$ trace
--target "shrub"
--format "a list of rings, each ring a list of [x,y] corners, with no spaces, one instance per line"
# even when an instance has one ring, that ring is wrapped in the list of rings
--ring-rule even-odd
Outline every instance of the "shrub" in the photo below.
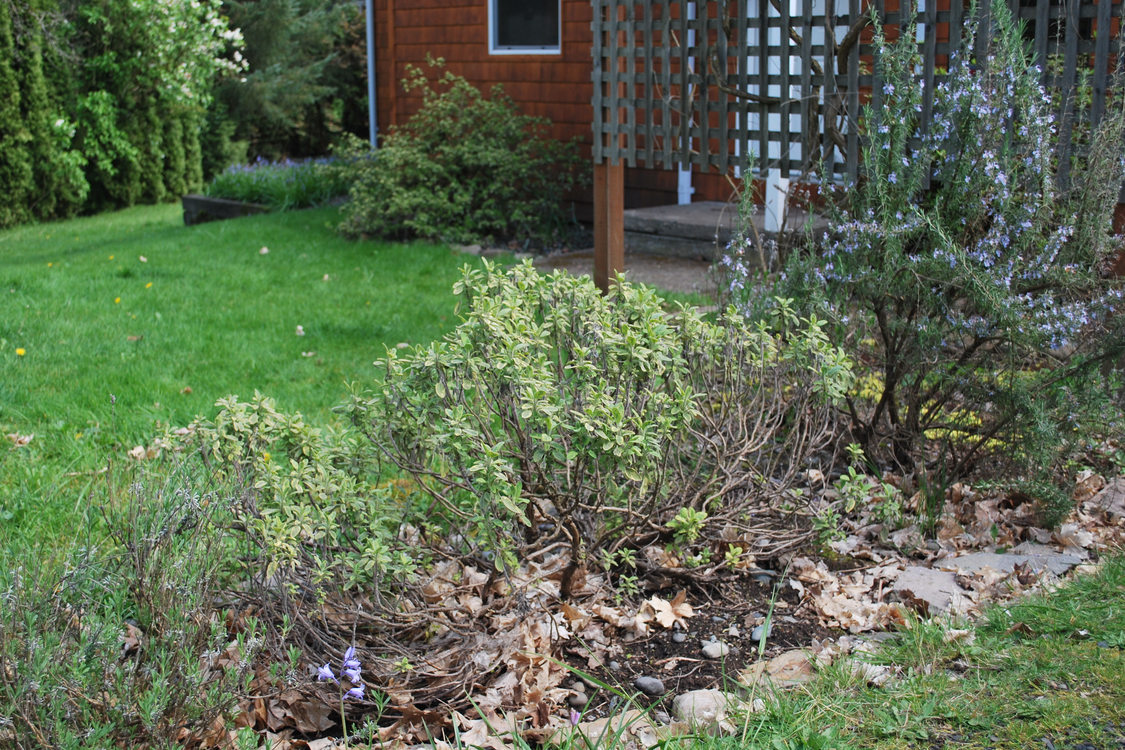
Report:
[[[347,193],[347,187],[340,168],[328,159],[270,162],[260,159],[249,165],[233,165],[211,180],[204,192],[209,196],[265,204],[276,210],[289,210],[322,205]]]
[[[250,663],[261,640],[251,619],[225,621],[214,605],[229,552],[212,521],[222,516],[226,493],[206,489],[199,478],[185,473],[163,487],[135,484],[132,495],[105,513],[111,540],[99,549],[75,549],[58,565],[44,558],[42,549],[27,550],[18,563],[0,570],[0,745],[7,747],[168,747],[205,736],[214,744],[226,739],[226,726],[246,688]]]
[[[917,49],[911,29],[893,46],[879,37],[878,66],[885,81],[882,108],[867,108],[861,127],[865,142],[862,175],[856,186],[838,192],[822,250],[794,255],[777,284],[782,292],[833,318],[852,356],[865,369],[846,402],[853,433],[869,457],[924,473],[930,465],[944,464],[952,481],[988,457],[997,477],[1050,476],[1079,435],[1084,416],[1099,407],[1096,363],[1122,345],[1121,333],[1112,334],[1113,311],[1121,309],[1122,285],[1097,275],[1110,249],[1110,220],[1121,180],[1122,101],[1118,100],[1099,126],[1082,134],[1073,174],[1083,176],[1064,191],[1056,187],[1058,128],[1050,113],[1053,99],[1039,84],[1040,70],[1028,62],[1018,30],[1003,3],[992,6],[995,33],[987,60],[974,64],[962,54],[952,55],[948,75],[934,93],[934,123],[926,134],[919,131],[922,91],[915,77]],[[975,29],[968,30],[963,49],[972,49]]]
[[[548,120],[521,115],[512,101],[497,86],[487,98],[463,78],[446,71],[432,84],[421,69],[410,66],[403,87],[422,92],[422,106],[402,128],[392,130],[373,155],[360,140],[353,138],[341,153],[350,165],[351,190],[340,229],[346,236],[370,235],[392,238],[419,238],[461,242],[518,237],[550,243],[566,226],[563,198],[576,179],[578,159],[575,143],[563,144],[547,139]]]
[[[306,424],[300,415],[281,414],[270,399],[257,393],[249,403],[230,397],[220,400],[215,421],[199,424],[197,438],[206,463],[223,481],[243,483],[247,488],[231,509],[233,528],[244,546],[242,574],[261,591],[272,591],[301,600],[321,600],[329,591],[365,584],[376,589],[407,577],[415,565],[414,557],[396,537],[409,510],[400,506],[390,487],[373,486],[373,464],[359,449],[354,435],[316,429]]]
[[[576,566],[589,554],[676,537],[681,563],[701,565],[733,543],[762,556],[775,552],[764,530],[772,523],[773,543],[783,545],[802,535],[802,524],[781,511],[785,504],[800,506],[790,491],[797,472],[805,470],[831,433],[831,403],[849,385],[850,367],[842,353],[828,342],[819,320],[801,321],[782,303],[771,325],[751,325],[735,314],[711,324],[687,307],[667,314],[652,291],[621,282],[604,298],[589,279],[577,279],[560,272],[544,278],[528,262],[505,273],[487,264],[484,271],[467,270],[455,290],[464,295],[465,321],[443,341],[402,355],[389,351],[384,381],[372,396],[354,399],[351,414],[370,439],[435,501],[429,516],[457,529],[468,546],[494,556],[498,568],[513,565],[530,551],[560,542],[569,547]],[[692,535],[672,534],[687,517],[693,521]]]

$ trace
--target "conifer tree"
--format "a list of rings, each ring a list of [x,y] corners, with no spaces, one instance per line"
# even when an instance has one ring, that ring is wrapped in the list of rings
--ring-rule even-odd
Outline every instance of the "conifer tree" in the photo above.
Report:
[[[31,216],[27,205],[33,189],[33,177],[28,145],[31,138],[23,122],[19,81],[14,68],[16,53],[12,30],[12,20],[6,3],[0,1],[0,227],[11,226],[28,220]]]

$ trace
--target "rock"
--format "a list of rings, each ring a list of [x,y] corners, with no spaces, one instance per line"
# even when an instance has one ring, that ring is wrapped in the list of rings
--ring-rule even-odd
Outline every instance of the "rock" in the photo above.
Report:
[[[461,245],[456,248],[460,253],[479,256],[482,252],[482,247],[478,244],[473,244],[469,245]]]
[[[514,259],[518,261],[534,259],[536,257],[534,253],[521,251],[514,253]]]
[[[575,727],[568,726],[556,732],[547,739],[548,743],[580,750],[592,750],[603,747],[607,738],[614,738],[613,746],[631,750],[639,750],[656,746],[660,740],[657,730],[645,713],[639,710],[633,709],[615,713],[606,718],[581,722]]]
[[[1025,543],[1015,548],[1012,553],[1003,554],[990,552],[978,552],[962,556],[947,558],[939,562],[940,568],[963,574],[976,574],[987,568],[1006,574],[1012,573],[1017,566],[1025,566],[1036,572],[1047,570],[1056,575],[1061,575],[1084,560],[1076,555],[1057,552],[1043,545]]]
[[[575,679],[569,684],[569,688],[574,691],[579,692],[585,692],[587,685],[583,680],[579,679]]]
[[[901,572],[895,582],[892,589],[899,599],[931,615],[946,612],[965,612],[972,603],[967,592],[958,585],[955,574],[951,571],[934,569],[918,566],[911,566]]]
[[[756,626],[752,631],[750,637],[751,641],[756,643],[761,641],[764,638],[769,638],[772,633],[772,622],[768,627],[764,624]]]
[[[646,695],[653,697],[657,697],[663,694],[666,690],[662,681],[654,677],[642,675],[637,677],[634,681],[634,687]]]
[[[509,249],[498,247],[489,247],[483,249],[480,254],[483,258],[494,259],[500,257],[509,257],[513,254]]]
[[[671,638],[673,642],[678,643],[684,643],[687,639],[687,635],[682,631],[677,631],[672,634]]]
[[[620,671],[621,667],[620,663],[616,661],[611,661],[607,664],[610,671]]]
[[[773,571],[762,569],[754,569],[750,575],[752,580],[760,584],[769,585],[773,583],[773,579],[777,576],[777,573]]]
[[[671,724],[672,720],[670,715],[666,712],[661,710],[657,710],[653,712],[652,716],[658,723],[666,725]]]
[[[759,699],[751,705],[741,701],[736,695],[715,689],[704,689],[691,691],[677,696],[673,701],[671,708],[672,719],[715,734],[732,734],[735,730],[735,726],[727,721],[728,714],[735,711],[759,711],[765,706]]]
[[[567,698],[567,704],[574,709],[581,709],[586,706],[589,701],[588,696],[583,692],[572,692]]]
[[[712,659],[719,659],[724,657],[730,653],[731,647],[725,643],[716,641],[710,641],[702,645],[702,652],[705,657]]]
[[[808,654],[801,650],[789,650],[767,661],[760,661],[750,666],[739,675],[739,680],[744,686],[753,687],[766,682],[778,688],[788,688],[808,682],[814,678],[814,666]]]

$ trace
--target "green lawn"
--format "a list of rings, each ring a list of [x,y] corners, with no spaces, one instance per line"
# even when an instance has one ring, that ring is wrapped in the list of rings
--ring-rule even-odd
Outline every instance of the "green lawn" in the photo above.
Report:
[[[196,415],[213,413],[214,400],[232,392],[248,398],[256,389],[276,398],[282,410],[303,412],[317,423],[325,423],[350,382],[369,382],[385,346],[430,341],[454,325],[456,300],[449,291],[467,257],[440,246],[345,241],[333,233],[338,211],[330,208],[277,214],[185,227],[178,206],[163,205],[2,232],[0,238],[0,434],[35,435],[24,448],[0,443],[0,540],[61,532],[84,518],[85,496],[100,484],[98,469],[167,426],[184,426]]]

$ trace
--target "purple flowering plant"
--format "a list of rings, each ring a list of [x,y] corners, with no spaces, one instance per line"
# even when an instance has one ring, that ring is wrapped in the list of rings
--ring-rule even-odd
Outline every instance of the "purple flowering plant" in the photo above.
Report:
[[[1043,87],[1041,67],[1027,58],[1020,32],[1003,3],[992,6],[992,35],[986,61],[970,58],[978,28],[973,24],[933,90],[933,121],[922,126],[924,90],[914,29],[903,30],[897,42],[888,44],[876,22],[876,68],[884,84],[879,108],[869,105],[859,126],[864,146],[860,180],[848,189],[823,181],[830,200],[829,230],[809,252],[793,253],[767,293],[747,282],[750,263],[735,250],[726,262],[730,298],[748,308],[775,295],[793,298],[835,323],[835,334],[867,372],[846,400],[853,436],[869,457],[914,473],[939,460],[953,480],[988,459],[991,469],[1014,476],[1033,470],[1044,480],[1075,446],[1080,426],[1101,404],[1097,363],[1122,344],[1123,292],[1121,280],[1103,278],[1098,271],[1112,250],[1111,219],[1123,173],[1120,146],[1125,131],[1121,100],[1111,101],[1097,126],[1075,127],[1071,184],[1059,179],[1057,149],[1063,132],[1053,112],[1059,111],[1060,93]]]
[[[357,656],[355,646],[349,646],[345,653],[341,665],[339,678],[329,662],[324,664],[317,669],[317,680],[323,682],[332,682],[338,685],[340,692],[340,715],[342,731],[346,742],[348,731],[344,703],[347,699],[360,700],[365,699],[365,684],[362,678],[362,665]],[[348,682],[348,687],[345,689],[340,677]]]

